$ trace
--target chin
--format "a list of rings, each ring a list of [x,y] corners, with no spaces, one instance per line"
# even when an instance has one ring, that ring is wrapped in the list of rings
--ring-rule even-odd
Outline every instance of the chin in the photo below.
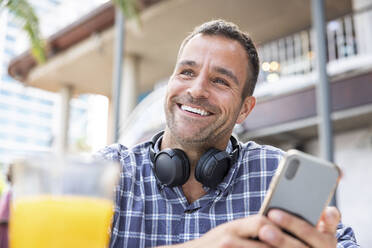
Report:
[[[199,131],[192,131],[188,130],[184,131],[185,130],[179,130],[178,132],[174,133],[174,134],[180,142],[188,144],[203,144],[208,141],[208,135],[204,135]]]
[[[201,127],[197,127],[191,123],[184,123],[181,121],[174,120],[169,118],[167,122],[167,128],[178,141],[178,142],[182,143],[193,144],[199,144],[207,142],[210,138],[212,134],[211,130],[209,130],[208,126]]]

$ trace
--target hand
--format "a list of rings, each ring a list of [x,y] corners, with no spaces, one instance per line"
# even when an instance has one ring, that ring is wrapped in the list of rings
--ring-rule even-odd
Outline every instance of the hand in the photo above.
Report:
[[[269,226],[273,224],[265,217],[259,215],[255,215],[222,224],[211,230],[198,239],[193,240],[184,244],[182,247],[227,247],[232,248],[236,247],[265,248],[269,248],[270,246],[259,241],[254,240],[248,238],[253,238],[258,236],[258,232],[262,226]]]
[[[337,245],[337,240],[335,236],[337,226],[340,220],[340,212],[334,207],[327,207],[321,217],[319,224],[315,227],[303,220],[280,210],[271,210],[268,214],[268,219],[278,226],[268,225],[264,225],[259,231],[258,235],[261,240],[273,247],[319,247],[326,248],[330,247],[335,248]],[[295,238],[283,232],[280,228],[283,228],[305,242],[306,244]]]

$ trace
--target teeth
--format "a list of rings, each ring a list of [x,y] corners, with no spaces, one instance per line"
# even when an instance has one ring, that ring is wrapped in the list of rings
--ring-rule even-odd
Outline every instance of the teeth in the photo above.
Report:
[[[207,116],[211,114],[209,113],[208,112],[201,109],[194,108],[186,105],[181,105],[181,109],[187,111],[198,114],[202,116]]]

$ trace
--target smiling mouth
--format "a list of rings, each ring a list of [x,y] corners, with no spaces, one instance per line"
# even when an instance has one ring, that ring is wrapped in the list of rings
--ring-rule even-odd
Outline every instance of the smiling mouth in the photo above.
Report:
[[[197,114],[201,116],[208,116],[212,114],[213,113],[211,113],[207,111],[202,109],[196,108],[190,106],[184,105],[183,104],[181,105],[182,104],[179,105],[182,110],[195,114]]]

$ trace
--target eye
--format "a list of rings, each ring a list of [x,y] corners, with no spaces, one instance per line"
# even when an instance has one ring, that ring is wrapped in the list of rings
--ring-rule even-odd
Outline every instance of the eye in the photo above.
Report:
[[[219,84],[227,86],[229,86],[229,83],[225,80],[221,78],[215,78],[211,81],[213,81],[213,83]]]
[[[190,77],[194,76],[194,72],[190,69],[185,69],[181,71],[180,74],[185,76]]]

